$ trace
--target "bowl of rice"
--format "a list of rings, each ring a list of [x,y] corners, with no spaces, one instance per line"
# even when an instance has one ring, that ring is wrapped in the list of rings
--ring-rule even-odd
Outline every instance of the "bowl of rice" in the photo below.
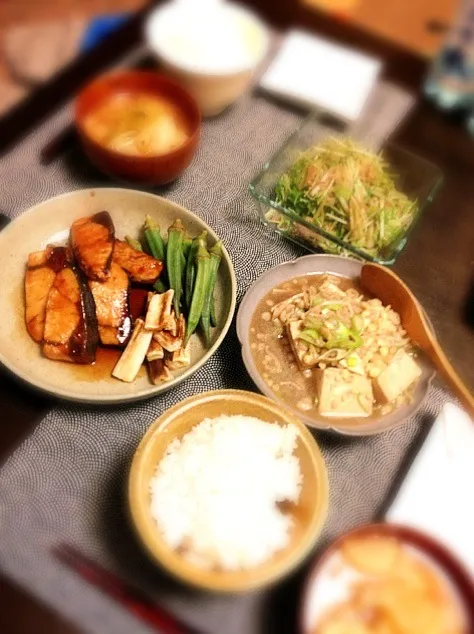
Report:
[[[141,442],[132,461],[128,487],[128,499],[132,522],[139,538],[152,560],[180,580],[199,588],[220,592],[243,592],[269,585],[287,575],[311,552],[322,530],[328,510],[328,481],[326,467],[318,445],[306,426],[294,415],[261,395],[237,390],[221,390],[196,395],[169,409],[151,425]]]
[[[215,116],[233,103],[251,86],[256,70],[266,56],[269,45],[269,36],[266,26],[254,13],[245,7],[229,2],[166,2],[151,12],[145,24],[145,39],[150,50],[166,73],[174,78],[187,89],[197,102],[203,116]]]

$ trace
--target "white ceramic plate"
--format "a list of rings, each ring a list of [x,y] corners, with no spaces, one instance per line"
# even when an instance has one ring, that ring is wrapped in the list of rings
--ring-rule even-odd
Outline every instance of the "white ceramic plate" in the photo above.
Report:
[[[117,237],[122,238],[127,234],[137,236],[147,214],[155,218],[163,230],[167,229],[177,217],[181,218],[191,237],[206,229],[211,244],[218,239],[213,230],[194,214],[180,206],[153,194],[123,188],[98,188],[75,191],[43,202],[25,212],[0,232],[0,269],[2,273],[2,288],[0,296],[0,362],[20,379],[41,390],[61,398],[79,402],[100,404],[128,402],[146,398],[171,388],[189,377],[209,359],[223,341],[232,320],[236,298],[236,282],[232,264],[228,254],[224,248],[216,284],[216,310],[219,326],[215,329],[211,348],[206,351],[197,335],[191,339],[191,366],[180,373],[176,372],[173,380],[158,386],[153,385],[144,371],[130,384],[114,379],[102,369],[52,361],[42,356],[40,346],[32,340],[26,329],[24,318],[24,277],[28,253],[40,250],[50,243],[63,243],[67,238],[70,225],[77,218],[105,210],[110,213],[115,225]]]

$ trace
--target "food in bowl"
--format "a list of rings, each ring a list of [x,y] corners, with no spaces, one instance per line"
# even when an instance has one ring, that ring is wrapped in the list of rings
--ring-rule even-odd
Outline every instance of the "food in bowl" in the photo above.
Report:
[[[210,73],[220,73],[232,70],[240,70],[252,67],[256,58],[260,58],[262,54],[262,42],[261,25],[249,11],[232,4],[194,7],[190,6],[183,8],[176,5],[169,4],[159,8],[151,15],[147,27],[149,41],[166,56],[180,66],[192,68]]]
[[[129,475],[128,496],[132,521],[140,539],[151,558],[175,577],[201,589],[229,593],[246,592],[269,585],[284,577],[302,561],[314,546],[321,533],[327,515],[328,503],[328,476],[323,457],[314,437],[296,415],[263,396],[249,391],[233,390],[219,390],[205,393],[199,393],[182,401],[166,411],[149,427],[134,456]],[[291,526],[288,534],[289,542],[261,564],[247,568],[230,569],[215,565],[215,553],[211,553],[212,567],[208,553],[200,565],[184,556],[182,547],[189,549],[189,540],[174,548],[166,541],[152,512],[152,498],[151,483],[156,476],[157,467],[167,455],[171,444],[176,440],[180,440],[206,419],[216,422],[227,415],[227,422],[246,417],[267,424],[264,434],[251,435],[249,443],[233,445],[231,455],[226,433],[224,453],[217,446],[211,461],[216,474],[225,469],[222,482],[213,479],[208,485],[223,494],[223,487],[242,493],[240,478],[250,482],[246,470],[257,476],[258,482],[249,484],[249,494],[255,502],[251,488],[255,484],[261,492],[268,486],[265,498],[267,502],[273,498],[275,490],[268,482],[268,475],[254,463],[241,463],[246,456],[264,455],[265,464],[272,463],[273,473],[275,465],[269,445],[286,447],[282,453],[296,459],[301,473],[300,488],[297,502],[283,501],[291,492],[286,485],[295,481],[292,474],[282,475],[283,466],[280,461],[278,487],[283,502],[277,502],[277,508],[283,515],[291,515]],[[246,524],[241,528],[248,534],[256,534],[255,543],[268,549],[267,538],[259,534],[259,527],[256,521],[263,511],[259,508],[254,519],[248,505],[240,516],[235,512],[245,504],[242,497],[234,507],[226,494],[227,508],[236,526]],[[282,434],[272,431],[275,424],[283,428],[296,429],[295,446],[291,451],[284,442]],[[178,475],[189,479],[196,476],[192,464],[188,464],[185,472]],[[221,464],[224,456],[233,467],[231,472]],[[224,505],[207,507],[220,514]],[[259,438],[259,449],[246,446],[254,443],[254,438]],[[236,538],[233,526],[229,534],[233,542]],[[180,500],[175,498],[167,506],[179,504]],[[270,435],[277,442],[266,442]],[[209,449],[202,447],[201,457]],[[248,439],[248,434],[242,434],[238,437]],[[204,507],[202,513],[210,517]],[[276,516],[273,509],[268,515]],[[220,455],[222,461],[215,466]],[[287,439],[294,434],[288,431]],[[173,481],[174,490],[179,485]],[[210,464],[206,469],[207,474],[211,468]]]
[[[419,549],[395,535],[360,532],[343,538],[339,546],[325,558],[316,577],[312,591],[314,598],[311,634],[421,634],[467,634],[468,630],[464,608],[452,585],[440,567]]]
[[[113,151],[132,156],[145,156],[166,154],[173,151],[183,145],[189,138],[191,133],[188,122],[179,108],[167,98],[161,96],[144,93],[111,95],[84,119],[84,128],[87,134],[99,144]]]
[[[108,174],[126,180],[151,185],[168,183],[181,174],[192,161],[199,142],[201,129],[201,116],[198,106],[192,97],[180,84],[165,76],[154,72],[138,71],[127,71],[99,77],[85,86],[76,100],[75,121],[78,137],[87,156],[96,167]]]
[[[238,98],[249,85],[254,71],[265,55],[268,47],[268,35],[261,21],[249,9],[230,3],[194,3],[183,5],[176,2],[170,2],[156,8],[150,15],[146,24],[146,38],[149,46],[167,72],[179,79],[195,97],[204,115],[216,115]]]
[[[304,412],[305,416],[316,421],[321,416],[329,418],[364,418],[376,415],[384,415],[409,402],[422,372],[416,358],[417,353],[400,322],[400,316],[378,299],[366,297],[354,280],[328,274],[318,274],[292,278],[276,286],[263,295],[255,309],[250,324],[249,340],[251,353],[258,371],[266,384],[278,398]]]
[[[221,257],[221,241],[208,250],[206,231],[193,238],[189,237],[182,222],[178,219],[169,227],[167,242],[163,238],[158,225],[148,215],[143,226],[143,242],[127,235],[124,241],[117,238],[112,217],[106,210],[93,215],[76,219],[71,226],[66,245],[50,245],[29,255],[25,277],[25,318],[27,330],[34,341],[40,344],[44,356],[52,360],[92,366],[96,363],[100,348],[115,351],[117,359],[111,376],[128,383],[134,382],[146,361],[152,383],[159,385],[172,379],[173,373],[191,365],[190,339],[200,329],[206,346],[210,348],[213,337],[212,328],[217,322],[214,307],[214,287]]]
[[[294,523],[291,510],[299,501],[302,483],[302,475],[299,459],[294,453],[299,432],[294,424],[280,425],[245,415],[221,415],[197,424],[181,438],[172,441],[161,460],[150,483],[152,515],[156,522],[156,527],[170,548],[176,550],[191,563],[199,567],[230,571],[252,569],[269,560],[274,554],[288,546]]]
[[[301,154],[287,172],[280,177],[275,188],[275,202],[293,215],[325,232],[329,237],[313,232],[302,225],[294,224],[284,215],[271,208],[266,214],[267,220],[278,226],[279,230],[310,241],[313,245],[329,253],[347,254],[347,250],[335,243],[333,238],[350,245],[370,258],[378,258],[393,244],[398,242],[404,236],[416,217],[419,207],[417,200],[411,199],[399,189],[396,180],[383,156],[370,151],[348,138],[329,138]]]

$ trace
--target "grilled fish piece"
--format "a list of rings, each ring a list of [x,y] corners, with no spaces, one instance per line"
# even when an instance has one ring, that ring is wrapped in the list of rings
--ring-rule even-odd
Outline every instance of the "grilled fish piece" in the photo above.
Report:
[[[43,352],[48,358],[82,364],[89,364],[95,362],[95,355],[98,342],[98,331],[94,301],[86,280],[81,272],[70,265],[57,273],[47,299],[43,339]]]
[[[105,346],[116,346],[123,347],[128,340],[132,331],[132,321],[130,317],[126,317],[121,327],[98,326],[100,342]]]
[[[105,282],[89,281],[89,286],[94,299],[100,339],[103,345],[122,345],[130,335],[131,323],[128,299],[129,279],[127,273],[113,261],[110,268],[110,276]]]
[[[29,254],[25,279],[25,318],[28,332],[35,341],[40,342],[43,338],[47,299],[54,282],[57,273],[68,265],[70,260],[69,250],[65,247],[47,247],[45,250]]]
[[[104,211],[91,216],[79,219],[72,224],[70,232],[70,240],[77,263],[89,280],[105,281],[110,275],[110,268],[114,248],[115,232],[112,220],[108,212]]]
[[[138,251],[133,248],[127,243],[119,240],[115,240],[115,246],[113,256],[114,262],[123,268],[134,281],[140,283],[153,283],[157,280],[163,269],[163,263],[159,260],[143,252]]]

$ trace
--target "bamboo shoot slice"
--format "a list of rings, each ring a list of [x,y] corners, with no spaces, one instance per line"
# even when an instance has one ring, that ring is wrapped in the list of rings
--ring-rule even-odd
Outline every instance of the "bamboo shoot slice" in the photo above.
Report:
[[[148,361],[152,361],[162,359],[164,358],[164,350],[162,346],[156,341],[152,338],[146,357]]]
[[[171,317],[171,309],[174,295],[174,291],[171,289],[163,293],[156,293],[152,295],[149,302],[145,320],[145,328],[148,330],[166,330],[168,327],[173,325],[173,321]]]
[[[112,376],[126,382],[134,382],[147,353],[154,332],[145,330],[143,319],[137,319],[131,338],[113,370]]]

